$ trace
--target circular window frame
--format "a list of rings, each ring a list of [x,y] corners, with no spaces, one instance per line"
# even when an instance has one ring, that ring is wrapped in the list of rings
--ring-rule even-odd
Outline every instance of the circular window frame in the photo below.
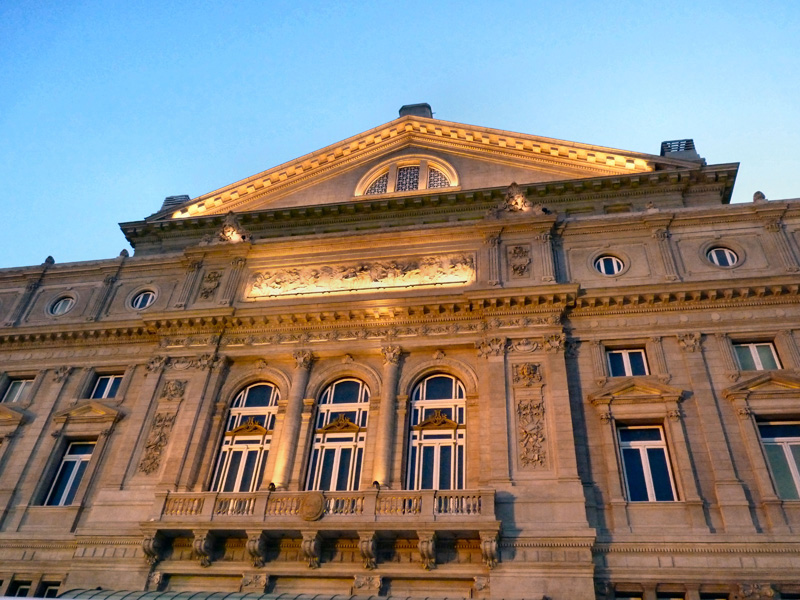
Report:
[[[383,161],[369,170],[359,179],[354,192],[354,197],[378,197],[388,195],[404,195],[422,193],[435,193],[439,191],[453,191],[459,189],[460,183],[458,175],[454,167],[448,162],[441,158],[426,154],[411,154],[398,156]],[[450,186],[444,187],[388,192],[381,194],[375,194],[365,195],[366,191],[376,179],[388,172],[392,166],[399,168],[411,166],[418,166],[423,160],[427,162],[429,166],[443,172],[450,182]]]
[[[127,309],[138,313],[146,310],[154,306],[160,295],[159,291],[156,286],[149,285],[145,286],[139,287],[129,293],[126,298],[125,303]],[[141,308],[134,307],[133,303],[134,299],[146,292],[150,292],[154,294],[154,297],[152,301],[148,306]]]
[[[143,311],[151,307],[155,302],[158,296],[157,292],[154,290],[149,288],[145,288],[138,291],[132,295],[129,301],[129,308],[138,311]],[[135,301],[140,297],[148,293],[152,295],[152,299],[144,306],[139,307],[135,306]]]
[[[630,269],[631,261],[629,257],[624,253],[617,251],[609,251],[604,249],[593,253],[589,256],[588,266],[591,272],[606,278],[617,278],[627,273]],[[622,267],[617,273],[611,274],[602,273],[596,266],[596,262],[600,259],[607,256],[615,258],[622,263]]]
[[[55,299],[48,303],[46,310],[47,314],[52,317],[59,318],[70,313],[74,309],[77,302],[77,296],[73,294],[59,294]],[[55,307],[61,302],[68,300],[72,303],[67,308],[61,312],[54,312]]]
[[[708,241],[701,245],[700,250],[700,255],[705,264],[717,269],[726,270],[732,270],[738,268],[744,264],[747,257],[744,248],[738,243],[728,240],[718,240],[714,240]],[[726,249],[732,252],[736,255],[738,260],[735,264],[728,266],[722,266],[715,263],[708,256],[711,251],[718,248]]]

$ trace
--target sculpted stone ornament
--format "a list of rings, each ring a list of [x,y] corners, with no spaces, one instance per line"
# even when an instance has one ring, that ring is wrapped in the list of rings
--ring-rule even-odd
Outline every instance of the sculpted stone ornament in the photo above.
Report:
[[[324,495],[320,492],[307,492],[303,497],[300,504],[299,513],[302,518],[307,521],[315,521],[321,518],[325,511],[325,500]]]
[[[382,578],[377,575],[354,575],[354,590],[368,590],[377,594],[381,587],[382,583]]]
[[[377,567],[376,558],[376,544],[374,532],[368,532],[364,533],[359,533],[359,548],[364,564],[364,569],[372,570]]]
[[[504,338],[493,338],[480,341],[481,342],[475,342],[475,346],[478,351],[478,357],[487,358],[491,356],[501,356],[505,351],[507,340]]]
[[[157,591],[164,579],[163,573],[157,571],[153,571],[148,575],[147,586],[147,590]]]
[[[420,532],[418,535],[418,550],[420,554],[422,565],[425,570],[429,570],[436,569],[436,532]]]
[[[518,364],[513,366],[513,383],[529,387],[542,381],[541,369],[539,364],[529,363]]]
[[[222,225],[215,235],[209,235],[204,237],[200,244],[201,246],[206,245],[213,245],[223,243],[234,243],[247,242],[251,240],[251,236],[248,231],[241,226],[236,215],[232,212],[228,212]]]
[[[318,532],[314,531],[315,532],[303,532],[302,535],[301,550],[308,563],[309,568],[315,569],[320,567],[321,538]]]
[[[165,538],[159,533],[157,532],[153,534],[145,536],[142,542],[142,546],[145,557],[149,565],[153,566],[161,560],[161,554],[165,545]]]
[[[253,567],[260,568],[265,565],[266,549],[266,539],[262,531],[251,533],[249,533],[246,544],[246,548],[252,560]]]
[[[562,334],[555,334],[545,338],[544,342],[544,346],[545,352],[550,353],[554,353],[559,352],[564,350],[566,338],[565,334],[561,333]]]
[[[150,358],[146,366],[146,370],[149,372],[155,372],[159,371],[164,368],[167,362],[167,358],[161,355],[157,355]]]
[[[753,202],[756,203],[766,203],[767,201],[766,197],[764,193],[760,191],[756,191],[753,196]]]
[[[530,254],[530,246],[524,245],[518,245],[511,248],[508,255],[508,263],[512,274],[516,277],[523,277],[529,274],[531,261]]]
[[[399,364],[402,354],[402,350],[400,346],[395,345],[392,345],[381,348],[382,355],[383,354],[385,363],[392,364]]]
[[[169,401],[180,401],[183,399],[187,383],[187,380],[170,380],[165,383],[161,396],[161,399]]]
[[[522,340],[512,341],[510,347],[514,352],[529,353],[534,352],[540,348],[540,344],[527,338]]]
[[[770,584],[764,583],[740,583],[737,592],[734,596],[734,600],[769,600],[775,597],[775,592]]]
[[[488,588],[489,584],[489,578],[484,576],[473,576],[473,586],[476,591],[482,591]]]
[[[297,368],[304,369],[309,369],[313,363],[314,357],[313,353],[310,351],[304,350],[293,352],[293,358],[295,359]]]
[[[266,589],[268,581],[268,575],[260,573],[254,574],[244,574],[242,577],[242,581],[241,585],[242,591],[255,591],[264,592]]]
[[[412,287],[449,284],[469,284],[475,280],[474,256],[468,254],[451,254],[446,255],[367,262],[268,270],[254,273],[247,288],[246,299],[256,300],[279,296],[336,293],[403,287],[408,288]]]
[[[199,564],[203,567],[209,567],[213,560],[215,541],[214,534],[209,531],[195,531],[192,547],[194,555],[199,560]]]
[[[517,404],[520,462],[525,467],[543,467],[546,463],[544,412],[544,398],[528,398],[520,399]]]
[[[678,334],[678,341],[681,349],[687,352],[698,352],[701,348],[702,336],[703,335],[697,332],[692,332],[694,333]]]
[[[144,455],[138,466],[139,471],[148,475],[154,472],[159,468],[163,451],[169,441],[169,437],[176,418],[176,413],[157,413],[154,418],[152,427],[146,443]]]
[[[496,567],[498,560],[498,533],[493,531],[491,532],[480,532],[482,558],[484,563],[487,568],[492,569]]]
[[[63,382],[67,378],[71,371],[73,367],[66,366],[62,366],[54,369],[54,381],[58,383]]]
[[[211,271],[206,273],[201,283],[201,286],[199,294],[202,299],[210,299],[214,294],[220,284],[220,280],[222,276],[222,272],[218,271]]]

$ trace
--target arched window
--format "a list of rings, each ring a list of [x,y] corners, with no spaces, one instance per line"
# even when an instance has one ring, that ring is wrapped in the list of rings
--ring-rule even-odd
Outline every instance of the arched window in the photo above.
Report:
[[[462,383],[451,375],[437,374],[426,378],[417,385],[412,394],[409,445],[407,488],[412,489],[430,489],[443,490],[464,488],[465,460],[465,391]]]
[[[341,379],[327,387],[320,398],[307,481],[307,490],[324,490],[350,491],[358,490],[363,459],[370,394],[367,386],[361,381],[354,379]]]
[[[256,383],[241,390],[232,402],[212,484],[212,491],[231,492],[250,492],[258,490],[267,458],[278,407],[279,392],[275,386],[269,383]]]
[[[356,196],[406,192],[412,192],[420,190],[455,187],[459,185],[458,176],[454,168],[440,158],[424,155],[408,155],[390,159],[381,163],[363,176],[357,185],[355,191]]]

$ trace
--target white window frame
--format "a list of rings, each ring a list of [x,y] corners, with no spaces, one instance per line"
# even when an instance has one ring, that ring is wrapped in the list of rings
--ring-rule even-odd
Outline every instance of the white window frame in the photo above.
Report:
[[[61,296],[52,303],[49,308],[49,314],[53,316],[61,316],[71,311],[75,304],[75,299],[70,296]]]
[[[316,429],[313,439],[306,485],[306,490],[339,491],[357,491],[360,486],[360,481],[365,455],[366,429],[368,422],[370,392],[368,386],[362,381],[351,377],[337,380],[326,388],[320,397],[316,422]],[[334,402],[337,386],[347,382],[356,382],[359,386],[355,402]],[[326,486],[322,486],[324,471],[323,467],[327,456],[332,456],[330,479]],[[340,482],[340,465],[344,451],[350,449],[349,464],[344,466],[346,481]],[[354,414],[355,419],[344,420],[339,416],[345,413]]]
[[[95,378],[93,387],[89,397],[91,399],[110,399],[115,398],[122,382],[123,375],[119,374],[109,374],[107,375],[97,375]]]
[[[156,293],[152,290],[142,290],[134,295],[131,299],[130,304],[131,308],[138,310],[143,310],[154,304],[156,297]]]
[[[734,353],[739,370],[744,371],[754,371],[773,370],[772,368],[768,368],[763,365],[761,358],[758,352],[758,347],[766,346],[770,348],[777,370],[782,368],[774,343],[770,342],[733,342]],[[737,348],[748,348],[752,361],[756,369],[745,369],[741,362]]]
[[[606,361],[609,377],[628,377],[633,376],[630,358],[631,354],[641,354],[645,372],[644,375],[650,375],[646,351],[642,348],[619,349],[611,348],[606,350]],[[622,358],[624,371],[624,374],[614,374],[612,371],[611,354],[620,354]]]
[[[259,489],[268,456],[278,410],[279,390],[273,383],[263,381],[246,386],[235,397],[229,410],[226,428],[218,455],[211,485],[212,491],[224,492],[236,454],[240,454],[235,475],[231,481],[233,488],[225,493],[253,492]],[[248,397],[255,388],[268,387],[267,406],[247,406]],[[249,484],[242,488],[247,458],[251,452],[257,453],[252,475]],[[250,425],[252,433],[238,428]],[[252,427],[251,422],[262,427]]]
[[[408,489],[418,490],[422,489],[449,490],[464,489],[466,477],[466,395],[463,383],[457,378],[445,373],[437,373],[427,377],[419,382],[412,393],[406,484]],[[452,381],[453,397],[442,399],[428,399],[427,384],[434,378],[447,378]],[[440,479],[442,463],[441,453],[444,446],[452,448],[450,455],[450,481],[447,487],[442,487]],[[432,449],[433,456],[431,487],[423,487],[424,456],[427,447]],[[427,426],[426,421],[432,418],[439,411],[449,411],[452,419],[438,426]]]
[[[17,403],[26,400],[28,394],[33,386],[34,378],[11,378],[9,381],[0,403]]]
[[[758,423],[759,438],[764,449],[764,453],[776,493],[782,500],[800,500],[800,454],[800,421],[764,421]],[[781,493],[773,462],[770,458],[767,448],[769,446],[782,448],[784,458],[788,467],[791,482],[794,486],[794,494],[792,498]],[[761,425],[782,425],[797,426],[799,433],[795,436],[763,437]],[[798,457],[793,456],[792,447],[798,448]]]
[[[74,500],[81,483],[86,474],[90,462],[97,448],[97,440],[85,440],[83,441],[74,441],[69,443],[60,461],[55,475],[52,480],[49,490],[44,503],[45,506],[68,506],[74,504]],[[70,463],[75,465],[68,477],[64,489],[59,498],[53,498],[56,491],[56,486],[63,471]],[[73,452],[75,446],[92,445],[92,451],[87,454],[77,454]]]
[[[597,257],[593,262],[594,268],[601,274],[610,276],[619,274],[624,270],[625,264],[619,257],[609,254],[605,254]],[[606,267],[609,263],[611,265],[611,269],[607,272]],[[607,260],[611,262],[606,263]]]
[[[678,500],[677,490],[669,452],[665,436],[664,428],[660,425],[631,425],[617,427],[617,441],[619,445],[620,461],[625,485],[626,497],[629,502],[674,502]],[[672,496],[672,500],[657,500],[655,494],[655,487],[653,481],[653,475],[648,454],[649,449],[663,450]],[[638,450],[643,472],[648,500],[632,500],[629,482],[629,475],[624,453],[625,449]],[[657,430],[660,435],[660,441],[648,440],[622,441],[621,431],[640,430]]]
[[[739,257],[737,253],[729,248],[722,246],[715,246],[706,251],[706,256],[709,261],[716,266],[724,268],[727,268],[735,266],[739,263]],[[720,255],[724,257],[724,261],[729,264],[721,264]]]

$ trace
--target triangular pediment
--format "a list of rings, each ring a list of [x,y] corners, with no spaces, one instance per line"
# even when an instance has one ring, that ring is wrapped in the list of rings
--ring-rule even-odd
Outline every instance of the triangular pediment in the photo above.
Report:
[[[773,371],[760,374],[739,383],[726,389],[723,393],[726,398],[747,397],[751,395],[778,396],[787,395],[797,396],[800,391],[800,378],[780,372],[771,372]]]
[[[434,410],[434,412],[420,423],[413,429],[455,429],[458,427],[458,423],[448,417],[439,410]]]
[[[108,422],[115,422],[121,415],[120,411],[104,404],[93,400],[89,400],[77,404],[54,415],[53,420],[58,423],[71,422],[95,423]]]
[[[627,378],[621,381],[608,384],[605,388],[589,397],[593,405],[608,404],[612,402],[623,403],[633,403],[653,401],[662,402],[666,400],[678,401],[684,393],[680,389],[653,380],[637,378]]]
[[[336,418],[327,425],[316,431],[319,433],[350,432],[357,432],[361,429],[359,427],[343,414],[339,414]]]
[[[271,208],[302,206],[346,201],[353,195],[359,176],[392,155],[412,152],[431,154],[444,160],[451,158],[466,172],[482,172],[481,176],[465,177],[460,189],[477,189],[508,184],[515,180],[521,184],[542,181],[556,181],[653,172],[657,165],[668,168],[689,168],[697,165],[686,161],[592,145],[414,116],[405,116],[342,141],[175,206],[171,206],[150,217],[148,222],[256,211]],[[478,163],[493,163],[494,169],[472,169]],[[327,194],[326,181],[329,188],[338,190],[335,198]],[[490,179],[491,175],[503,179],[502,184]]]
[[[15,428],[24,421],[24,414],[21,410],[13,408],[5,404],[0,404],[0,428],[10,427]]]
[[[226,432],[226,436],[265,435],[268,431],[253,419],[251,418],[232,430]]]

